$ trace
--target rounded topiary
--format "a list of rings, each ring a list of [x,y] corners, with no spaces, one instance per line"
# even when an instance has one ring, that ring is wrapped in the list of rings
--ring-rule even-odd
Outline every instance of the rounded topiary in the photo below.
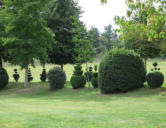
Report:
[[[163,85],[164,79],[164,75],[160,72],[152,72],[148,74],[146,78],[148,85],[150,88],[159,88]]]
[[[20,77],[18,73],[17,69],[14,69],[14,72],[13,77],[16,82],[18,82],[18,81]]]
[[[83,73],[82,68],[80,64],[76,64],[78,65],[74,66],[74,70],[75,68],[74,73],[72,76],[70,81],[73,88],[74,89],[84,88],[86,84],[86,78],[83,74],[82,76]]]
[[[62,68],[57,67],[53,67],[55,68],[50,69],[47,75],[50,86],[50,90],[53,90],[51,91],[64,88],[64,86],[66,82],[66,76],[65,72],[60,69]]]
[[[40,80],[43,82],[47,81],[46,80],[46,70],[44,68],[41,75],[40,73]]]
[[[4,89],[7,85],[9,80],[9,77],[7,72],[4,68],[0,68],[0,90]]]
[[[93,87],[96,88],[98,88],[98,73],[96,72],[94,72],[93,75],[91,82]]]
[[[98,75],[99,84],[101,91],[101,93],[106,93],[123,92],[127,92],[127,91],[143,87],[143,83],[145,82],[146,71],[145,66],[142,60],[139,55],[132,51],[124,49],[114,49],[110,51],[109,51],[102,60],[100,64],[99,71],[99,77]]]

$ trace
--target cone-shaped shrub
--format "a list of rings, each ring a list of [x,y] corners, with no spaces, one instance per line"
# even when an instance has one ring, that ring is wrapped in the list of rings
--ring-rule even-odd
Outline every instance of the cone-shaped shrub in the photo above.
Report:
[[[43,82],[47,81],[46,80],[46,76],[47,78],[46,74],[46,70],[44,68],[41,75],[40,73],[40,80]]]
[[[126,92],[135,89],[143,87],[143,85],[145,81],[146,71],[145,66],[142,60],[139,55],[138,55],[132,51],[124,49],[114,49],[110,51],[109,51],[102,60],[100,64],[99,71],[99,84],[101,91],[101,93],[109,93],[122,92]]]

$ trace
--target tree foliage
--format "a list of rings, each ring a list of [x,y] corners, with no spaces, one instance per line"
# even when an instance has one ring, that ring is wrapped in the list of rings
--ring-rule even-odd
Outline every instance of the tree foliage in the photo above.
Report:
[[[75,63],[75,58],[76,54],[74,48],[75,48],[75,44],[73,41],[73,35],[74,37],[73,29],[75,29],[75,27],[73,24],[74,21],[75,23],[75,19],[79,20],[80,10],[80,9],[77,4],[72,0],[52,0],[48,5],[48,10],[46,14],[46,19],[48,22],[48,26],[54,33],[56,35],[54,40],[55,40],[53,44],[52,45],[52,49],[48,51],[49,58],[51,63],[56,64],[63,65],[68,63],[72,64]]]
[[[136,1],[132,0],[128,0],[127,4],[128,8],[128,13],[127,11],[128,18],[122,17],[116,17],[115,20],[118,26],[120,27],[118,31],[120,35],[120,38],[127,47],[130,48],[134,49],[136,52],[140,53],[142,57],[147,58],[152,58],[158,56],[163,52],[165,48],[164,49],[166,38],[165,39],[166,31],[166,25],[165,27],[166,19],[165,3],[163,0],[148,0],[142,1],[138,0]]]

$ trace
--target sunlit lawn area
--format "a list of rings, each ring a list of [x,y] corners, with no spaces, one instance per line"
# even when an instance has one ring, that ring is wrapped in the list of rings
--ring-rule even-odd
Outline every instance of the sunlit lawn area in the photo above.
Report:
[[[32,74],[35,79],[29,88],[25,89],[22,88],[22,84],[24,76],[23,71],[18,71],[21,75],[20,83],[14,83],[12,76],[14,67],[10,67],[6,67],[10,76],[10,83],[6,90],[0,92],[0,128],[166,128],[166,84],[160,89],[150,89],[146,86],[139,90],[127,93],[105,95],[101,95],[99,89],[94,89],[87,86],[85,89],[75,90],[71,89],[70,83],[68,81],[65,88],[54,92],[50,92],[49,89],[48,83],[43,83],[39,82],[39,76],[43,68],[38,66],[32,70]],[[64,69],[66,72],[69,80],[72,74],[73,70],[73,66],[67,65]],[[166,67],[165,69],[166,62],[159,61],[159,66],[162,72],[166,73]],[[148,62],[148,69],[150,69],[152,62]],[[47,70],[52,67],[48,65]]]

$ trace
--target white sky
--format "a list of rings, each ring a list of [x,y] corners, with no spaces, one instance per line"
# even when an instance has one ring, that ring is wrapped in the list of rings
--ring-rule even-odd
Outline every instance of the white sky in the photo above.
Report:
[[[104,26],[107,26],[108,24],[112,24],[114,28],[115,26],[114,21],[114,17],[117,16],[125,16],[126,14],[127,6],[126,8],[125,0],[108,0],[108,3],[104,5],[103,6],[100,2],[100,0],[78,0],[79,4],[82,8],[82,12],[83,10],[84,12],[82,15],[82,16],[81,20],[85,23],[88,28],[91,26],[93,26],[97,27],[100,31],[101,32],[103,32]]]

